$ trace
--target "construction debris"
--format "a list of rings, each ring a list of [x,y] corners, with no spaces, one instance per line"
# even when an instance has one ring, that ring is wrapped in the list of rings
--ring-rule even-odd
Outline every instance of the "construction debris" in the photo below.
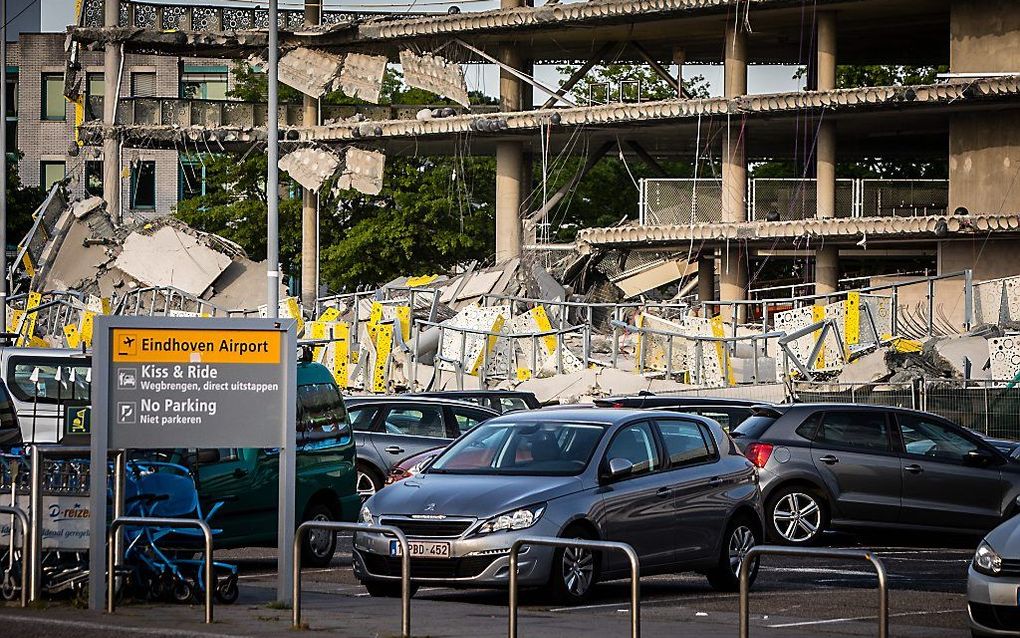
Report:
[[[298,184],[307,189],[317,193],[324,182],[335,174],[340,169],[341,161],[332,151],[308,147],[302,147],[280,158],[278,165],[279,169],[288,173]]]
[[[404,79],[408,86],[422,89],[450,99],[464,106],[469,106],[470,102],[462,67],[458,64],[429,53],[418,55],[412,51],[406,49],[400,51],[400,61],[404,75]]]
[[[338,55],[308,48],[298,47],[287,52],[279,58],[279,81],[313,98],[319,98],[323,95],[334,90],[340,83],[339,77],[345,60]]]
[[[339,87],[344,94],[350,97],[363,99],[373,103],[378,103],[387,62],[386,56],[378,56],[353,53],[345,56],[343,65],[339,77]]]
[[[333,192],[349,189],[353,189],[368,195],[376,195],[380,193],[383,185],[385,162],[385,154],[380,152],[365,150],[354,147],[348,147],[344,152],[340,166],[339,175]]]

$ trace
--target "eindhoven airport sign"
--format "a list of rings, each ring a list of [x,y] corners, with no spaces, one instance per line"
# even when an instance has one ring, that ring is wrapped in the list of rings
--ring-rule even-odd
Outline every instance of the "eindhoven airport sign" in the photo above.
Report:
[[[293,319],[230,319],[102,316],[96,317],[91,425],[91,467],[106,467],[108,450],[136,450],[178,448],[278,448],[280,452],[280,502],[278,526],[279,568],[278,598],[285,601],[291,594],[291,546],[295,525],[294,517],[296,390],[296,339]],[[92,472],[91,495],[90,608],[101,609],[105,589],[106,479],[104,472]]]

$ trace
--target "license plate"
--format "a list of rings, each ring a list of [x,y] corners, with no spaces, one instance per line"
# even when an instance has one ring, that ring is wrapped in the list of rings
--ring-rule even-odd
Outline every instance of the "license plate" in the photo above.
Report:
[[[408,544],[410,557],[446,558],[450,557],[450,542],[427,542],[409,541]],[[395,540],[390,540],[390,556],[402,556],[401,545]]]

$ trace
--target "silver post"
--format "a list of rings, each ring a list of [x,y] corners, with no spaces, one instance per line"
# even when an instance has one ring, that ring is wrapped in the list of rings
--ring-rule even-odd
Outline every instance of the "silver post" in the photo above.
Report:
[[[3,71],[3,86],[0,92],[0,111],[3,117],[3,124],[0,128],[0,175],[3,179],[4,188],[0,200],[0,318],[3,322],[5,333],[7,321],[7,296],[8,292],[6,251],[7,239],[6,231],[7,221],[7,208],[6,204],[7,192],[7,138],[6,134],[7,100],[6,84],[7,74],[7,13],[6,0],[0,0],[0,67]]]
[[[268,149],[267,200],[268,207],[267,222],[267,316],[271,318],[278,318],[280,272],[279,267],[279,171],[278,167],[279,155],[279,112],[278,89],[279,56],[278,39],[278,0],[270,0],[269,4],[268,71],[268,122],[267,127]]]
[[[31,483],[29,515],[30,519],[30,527],[29,558],[30,563],[29,584],[29,601],[35,603],[39,598],[41,574],[41,549],[42,527],[42,465],[39,446],[34,444],[30,447],[31,457],[30,475]]]

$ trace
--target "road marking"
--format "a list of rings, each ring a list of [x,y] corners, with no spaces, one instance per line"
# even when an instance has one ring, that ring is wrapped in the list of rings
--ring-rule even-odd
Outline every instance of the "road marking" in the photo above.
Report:
[[[210,638],[237,638],[237,635],[211,633],[187,630],[159,629],[148,629],[141,627],[97,623],[77,620],[72,621],[38,617],[17,614],[7,617],[14,622],[22,622],[65,627],[93,629],[113,632],[160,636],[196,636]]]
[[[806,626],[873,620],[877,620],[879,616],[871,616],[849,617],[832,619],[775,624],[765,625],[768,628],[788,628]],[[946,614],[955,613],[965,613],[961,610],[937,610],[935,611],[926,611],[904,612],[889,614],[889,618],[896,617],[902,617]]]

